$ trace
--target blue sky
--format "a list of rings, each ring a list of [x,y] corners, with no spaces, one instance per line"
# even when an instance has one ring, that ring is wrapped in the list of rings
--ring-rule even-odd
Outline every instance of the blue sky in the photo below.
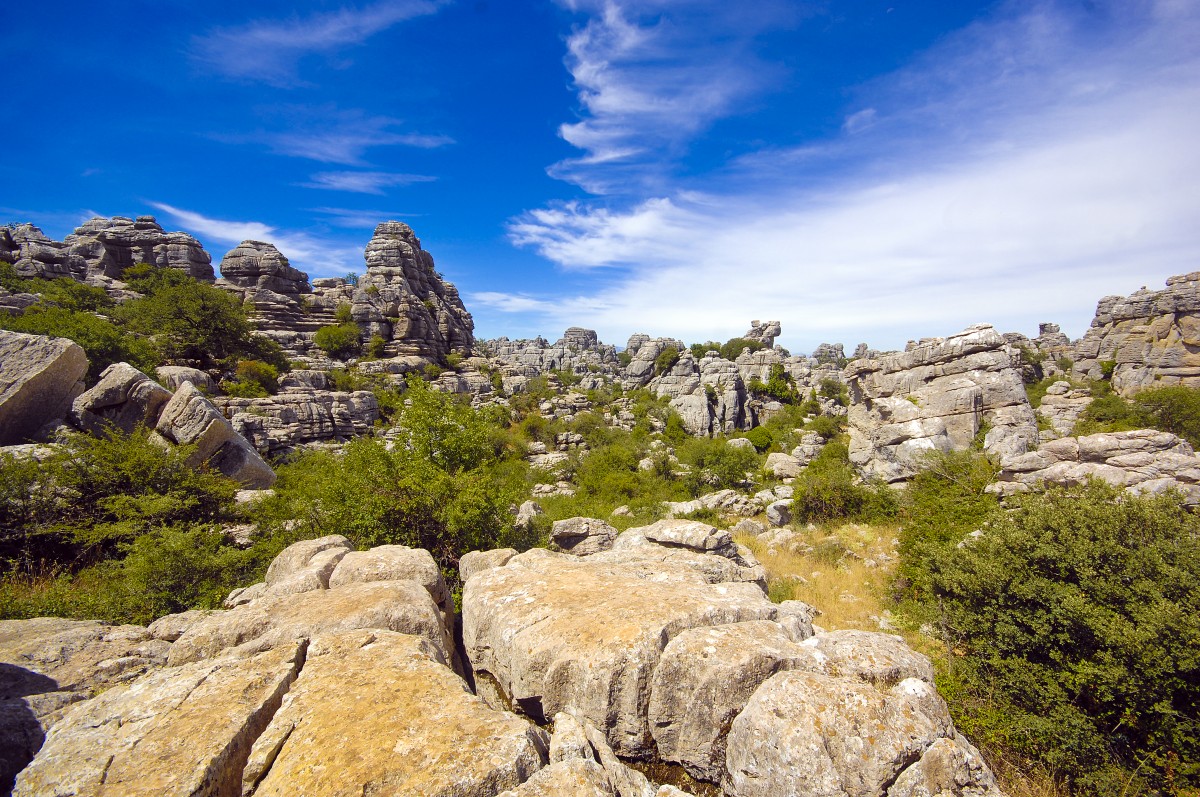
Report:
[[[363,270],[362,250],[377,222],[397,218],[411,224],[475,317],[478,337],[558,337],[569,324],[596,328],[604,341],[621,344],[636,330],[697,341],[740,335],[753,319],[781,319],[784,345],[806,353],[822,340],[889,348],[981,321],[1033,335],[1038,321],[1058,321],[1073,338],[1084,333],[1100,296],[1133,290],[1200,267],[1200,5],[1190,0],[1064,0],[1004,2],[617,0],[401,0],[252,3],[112,0],[102,8],[80,3],[20,3],[6,10],[0,40],[6,82],[0,222],[32,221],[59,239],[90,215],[156,215],[165,228],[188,230],[219,258],[244,238],[268,239],[314,278]]]

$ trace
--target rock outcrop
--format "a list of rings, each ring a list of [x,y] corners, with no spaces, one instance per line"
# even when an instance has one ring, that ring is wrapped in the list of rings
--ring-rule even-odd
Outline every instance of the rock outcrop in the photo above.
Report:
[[[189,462],[194,465],[208,463],[225,475],[252,489],[263,489],[271,486],[275,480],[274,472],[247,440],[238,433],[227,419],[189,382],[185,382],[163,407],[154,429],[170,443],[180,445],[196,445]]]
[[[103,371],[98,382],[75,400],[72,405],[71,418],[78,427],[94,435],[102,434],[111,428],[130,434],[139,425],[153,427],[172,395],[170,391],[127,363],[115,363]]]
[[[88,360],[82,348],[67,338],[54,338],[0,330],[0,445],[13,445],[34,439],[45,425],[57,419],[65,418],[72,406],[72,401],[84,391],[83,379],[88,367]]]
[[[1200,271],[1168,278],[1165,290],[1154,291],[1144,288],[1128,296],[1107,296],[1099,301],[1091,326],[1075,347],[1074,373],[1092,379],[1101,379],[1110,374],[1115,391],[1127,396],[1144,387],[1173,384],[1200,386]]]
[[[903,353],[852,362],[844,369],[851,396],[849,417],[851,461],[865,476],[895,482],[913,476],[925,451],[967,449],[982,429],[988,429],[983,444],[984,451],[1004,460],[1023,454],[1038,442],[1036,421],[1019,372],[1015,369],[1003,338],[989,325],[977,325],[951,337],[926,339]]]
[[[389,221],[378,225],[365,251],[366,273],[360,280],[353,299],[353,316],[363,329],[364,340],[378,334],[386,343],[384,350],[387,355],[413,355],[442,360],[451,353],[468,355],[474,346],[473,320],[462,304],[457,289],[436,273],[432,256],[422,248],[419,240],[408,225],[401,222]]]
[[[263,290],[293,295],[313,292],[306,273],[292,267],[289,261],[273,244],[246,239],[222,258],[220,269],[222,278],[231,284],[243,289]]]
[[[193,236],[182,232],[165,232],[153,216],[139,216],[136,220],[118,216],[110,218],[97,217],[86,222],[65,238],[63,243],[71,257],[80,257],[85,265],[85,278],[90,281],[120,280],[124,269],[139,263],[148,263],[155,266],[180,270],[197,279],[210,282],[215,279],[210,256]]]
[[[1038,449],[1007,461],[997,483],[988,488],[1001,494],[1027,491],[1038,483],[1063,486],[1078,485],[1092,477],[1137,494],[1158,494],[1171,490],[1179,491],[1188,506],[1200,506],[1200,460],[1189,443],[1170,433],[1153,430],[1136,430],[1057,439],[1043,444]]]
[[[211,402],[228,416],[233,429],[261,453],[275,455],[284,454],[304,445],[314,443],[344,442],[369,433],[381,416],[375,394],[369,391],[350,392],[296,389],[282,391],[274,396],[252,399],[214,397]]]

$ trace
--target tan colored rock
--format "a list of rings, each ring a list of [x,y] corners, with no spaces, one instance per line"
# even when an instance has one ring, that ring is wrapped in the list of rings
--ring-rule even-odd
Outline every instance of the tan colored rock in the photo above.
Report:
[[[441,610],[453,609],[450,594],[439,567],[428,551],[399,545],[383,545],[364,551],[351,551],[341,558],[328,581],[331,589],[345,584],[403,580],[414,581],[424,586]]]
[[[513,556],[517,555],[517,550],[510,548],[483,551],[473,551],[463,555],[460,559],[459,566],[460,579],[464,583],[474,575],[492,568],[504,566]]]
[[[236,432],[228,420],[189,382],[185,382],[163,408],[156,427],[157,432],[173,444],[193,444],[197,447],[188,464],[196,465],[207,462],[221,472],[248,487],[259,489],[270,487],[276,481],[274,472],[245,439]]]
[[[245,794],[257,796],[357,797],[364,794],[417,794],[432,797],[484,797],[520,784],[544,765],[548,740],[545,733],[518,716],[493,710],[468,692],[462,680],[442,664],[442,653],[420,637],[383,631],[361,630],[313,638],[304,669],[282,706],[256,744],[245,769]]]
[[[778,624],[768,621],[751,621],[721,626],[690,629],[678,635],[667,645],[653,674],[648,712],[649,726],[661,758],[682,764],[692,777],[716,783],[720,781],[725,769],[725,737],[731,723],[761,684],[777,672],[806,666],[811,655],[792,641]]]
[[[538,719],[566,710],[602,729],[618,755],[644,756],[652,745],[646,718],[650,678],[667,641],[689,628],[777,617],[778,611],[755,583],[709,583],[701,569],[668,559],[623,557],[620,550],[580,558],[536,549],[514,557],[507,565],[475,574],[465,585],[463,601],[463,642],[471,668],[494,679],[517,708]],[[692,557],[722,558],[688,552]]]
[[[71,408],[72,401],[84,391],[83,378],[87,371],[88,361],[83,349],[67,338],[56,338],[0,330],[0,446],[28,442],[49,422],[65,417]]]
[[[800,797],[869,797],[882,793],[910,761],[915,761],[939,739],[953,736],[953,727],[946,706],[930,685],[915,679],[906,680],[884,692],[856,678],[841,678],[796,671],[777,673],[761,686],[732,724],[727,741],[727,779],[724,792],[731,797],[773,797],[784,794]]]
[[[329,550],[340,550],[343,555],[353,550],[353,546],[347,538],[342,535],[329,535],[321,537],[297,542],[284,549],[273,559],[266,572],[265,581],[269,588],[306,569],[314,557],[320,553]]]
[[[885,797],[1005,797],[997,786],[995,778],[978,751],[961,734],[950,738],[939,739],[925,751],[920,760],[903,771],[887,792]]]
[[[231,796],[239,794],[242,770],[252,744],[266,726],[300,668],[304,646],[291,643],[251,658],[225,658],[155,671],[130,684],[117,686],[71,709],[51,730],[34,761],[18,776],[14,796],[31,797],[84,794],[99,797],[160,797],[202,795]]]
[[[360,629],[390,630],[425,637],[449,662],[454,644],[437,606],[423,586],[411,581],[378,582],[347,584],[334,589],[282,595],[267,595],[229,611],[217,612],[189,628],[170,649],[169,664],[176,665],[222,655],[248,656],[299,639],[306,639],[321,634]]]
[[[168,642],[174,642],[189,628],[214,613],[213,610],[199,610],[195,609],[161,617],[150,624],[146,629],[149,635],[156,639]]]
[[[801,643],[802,647],[812,654],[811,664],[803,669],[839,677],[854,677],[882,688],[890,687],[906,679],[918,679],[932,685],[934,681],[934,672],[931,662],[924,656],[911,649],[899,636],[855,630],[840,630],[817,634]]]
[[[803,467],[799,459],[789,454],[774,452],[768,455],[765,468],[777,478],[792,478],[799,475]]]
[[[538,771],[524,783],[515,789],[502,792],[496,797],[612,797],[616,794],[604,768],[593,760],[573,759],[552,764]]]

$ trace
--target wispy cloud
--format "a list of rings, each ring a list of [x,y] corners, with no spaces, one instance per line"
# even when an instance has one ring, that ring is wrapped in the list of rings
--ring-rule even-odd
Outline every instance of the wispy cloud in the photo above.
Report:
[[[208,247],[214,241],[235,246],[245,240],[256,240],[274,244],[289,260],[292,265],[309,273],[310,277],[338,275],[363,269],[363,245],[352,245],[337,241],[327,241],[305,232],[281,230],[261,222],[217,219],[159,202],[149,202],[152,206],[169,215],[174,221],[193,233]],[[221,253],[210,248],[215,261],[220,262]]]
[[[366,209],[356,209],[329,207],[321,207],[311,209],[324,217],[329,224],[339,227],[361,229],[373,229],[384,221],[418,217],[422,214]]]
[[[386,188],[434,181],[438,178],[432,176],[400,173],[339,171],[337,172],[324,172],[313,174],[308,182],[300,184],[302,187],[349,192],[383,195]]]
[[[681,183],[626,207],[567,204],[534,210],[511,222],[510,237],[568,269],[606,267],[609,286],[597,292],[591,305],[555,304],[548,295],[529,297],[548,303],[540,312],[548,325],[584,324],[615,341],[636,330],[704,338],[740,333],[752,317],[782,319],[786,342],[806,350],[826,339],[894,347],[915,336],[948,333],[979,320],[1032,333],[1038,321],[1058,321],[1074,336],[1084,332],[1098,297],[1160,283],[1166,276],[1192,270],[1200,256],[1200,213],[1194,191],[1200,180],[1200,155],[1193,140],[1200,123],[1200,10],[1179,5],[1099,6],[1092,16],[1047,3],[1011,8],[944,41],[913,66],[863,88],[859,109],[876,109],[866,126],[848,125],[840,137],[757,153],[706,179],[707,194],[687,193]]]
[[[632,178],[643,182],[656,176],[650,165],[664,166],[672,153],[713,122],[752,100],[779,71],[754,55],[753,38],[765,28],[798,16],[797,5],[763,1],[750,7],[712,0],[628,2],[621,0],[570,0],[564,4],[591,17],[568,37],[566,63],[578,92],[580,120],[559,126],[560,137],[586,154],[562,161],[549,168],[551,176],[579,184],[591,193],[610,193]]]
[[[192,57],[207,69],[228,77],[266,83],[282,87],[302,85],[297,70],[302,57],[313,54],[332,54],[365,41],[372,36],[406,20],[435,13],[444,3],[433,0],[386,0],[361,7],[346,6],[332,12],[280,19],[259,19],[243,25],[217,28],[195,37],[192,42]]]
[[[471,293],[468,298],[472,303],[510,313],[523,313],[534,311],[541,313],[548,313],[554,310],[555,302],[535,298],[526,294],[484,291]]]

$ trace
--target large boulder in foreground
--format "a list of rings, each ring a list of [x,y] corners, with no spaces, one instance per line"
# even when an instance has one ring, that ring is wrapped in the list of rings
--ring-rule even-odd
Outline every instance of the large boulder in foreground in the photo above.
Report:
[[[284,703],[254,747],[245,770],[245,794],[257,797],[303,795],[415,794],[427,795],[491,795],[520,784],[545,764],[549,737],[522,717],[488,708],[481,699],[470,694],[462,680],[441,663],[440,653],[420,637],[383,631],[361,630],[313,638],[302,673]]]
[[[264,489],[270,487],[276,479],[274,472],[255,450],[193,384],[186,381],[165,405],[157,422],[156,431],[173,444],[195,445],[196,449],[189,463],[196,466],[207,462],[225,475],[252,489]]]
[[[667,642],[687,629],[753,620],[775,620],[779,607],[769,602],[759,584],[748,581],[710,581],[714,569],[694,566],[688,558],[722,559],[715,555],[644,543],[627,548],[581,557],[535,549],[514,557],[504,565],[477,573],[465,583],[463,602],[463,634],[465,650],[478,682],[492,679],[517,708],[540,721],[563,711],[587,720],[603,732],[618,755],[648,756],[654,747],[646,717],[651,677]],[[661,556],[639,556],[639,549],[659,549]]]
[[[83,379],[88,367],[88,361],[83,349],[67,338],[55,338],[0,330],[0,445],[13,445],[29,441],[48,423],[65,417],[71,408],[72,401],[84,391]]]
[[[242,771],[254,740],[261,734],[303,664],[303,645],[291,643],[250,658],[225,658],[155,671],[128,685],[117,686],[72,709],[50,732],[36,759],[18,776],[14,793],[17,797],[49,797],[53,795],[109,795],[125,797],[189,797],[193,795],[239,795]]]

